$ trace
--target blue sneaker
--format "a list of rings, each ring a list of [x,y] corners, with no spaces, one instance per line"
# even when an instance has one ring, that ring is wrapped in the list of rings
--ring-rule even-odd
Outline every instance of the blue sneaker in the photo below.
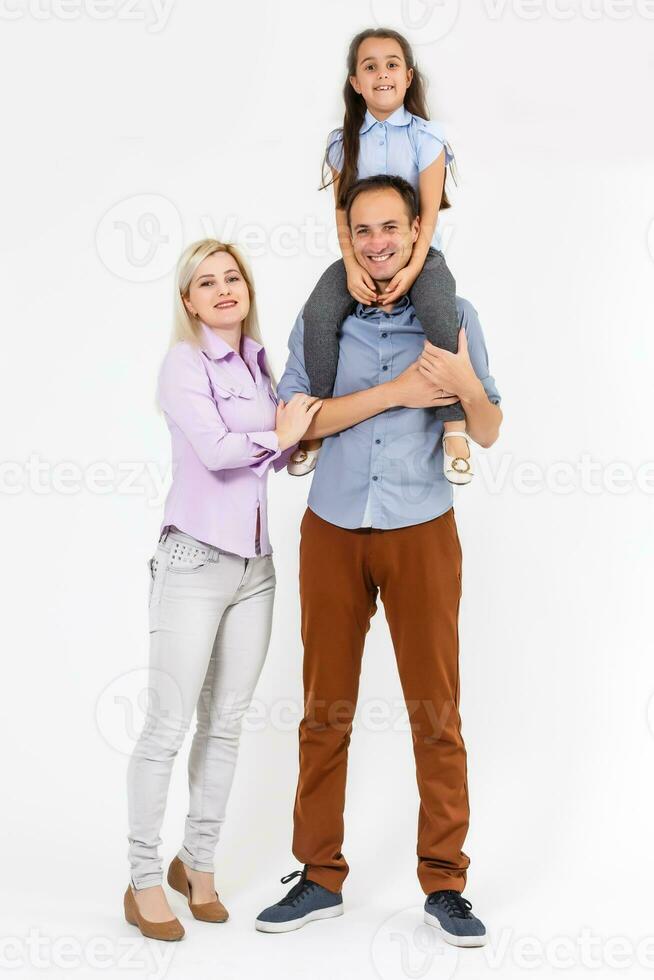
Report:
[[[436,928],[441,932],[446,942],[459,947],[473,947],[485,945],[487,937],[485,927],[482,922],[471,913],[471,903],[462,897],[459,892],[452,890],[439,890],[429,894],[425,902],[424,922]]]
[[[343,904],[341,892],[335,893],[306,878],[307,866],[301,871],[296,871],[280,879],[285,884],[300,875],[300,879],[278,903],[263,910],[255,921],[256,930],[271,933],[279,933],[298,929],[310,921],[343,915]]]

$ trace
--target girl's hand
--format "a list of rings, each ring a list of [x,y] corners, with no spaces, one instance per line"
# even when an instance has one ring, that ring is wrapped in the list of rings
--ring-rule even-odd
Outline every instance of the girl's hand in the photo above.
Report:
[[[275,432],[278,438],[279,446],[282,451],[299,442],[306,432],[314,416],[322,405],[322,400],[302,393],[297,393],[292,396],[291,400],[287,403],[280,399],[277,407]]]
[[[355,261],[352,265],[347,267],[347,280],[348,290],[353,298],[365,305],[372,305],[377,303],[377,298],[376,287],[374,281],[367,271]]]
[[[399,298],[408,293],[418,276],[421,270],[415,269],[408,265],[399,271],[393,278],[384,291],[380,294],[379,305],[381,306],[395,303]]]
[[[437,347],[425,340],[424,350],[417,362],[421,374],[439,389],[445,393],[455,393],[460,398],[464,398],[478,388],[480,383],[473,369],[469,356],[465,329],[461,328],[459,332],[458,351],[454,353]]]

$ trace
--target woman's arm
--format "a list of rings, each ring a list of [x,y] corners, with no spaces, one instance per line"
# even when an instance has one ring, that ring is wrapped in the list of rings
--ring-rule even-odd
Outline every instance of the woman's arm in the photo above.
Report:
[[[158,381],[158,401],[162,409],[184,434],[203,464],[210,470],[217,470],[250,467],[258,474],[262,474],[273,460],[279,457],[281,452],[278,436],[274,429],[256,432],[237,433],[229,431],[216,406],[207,374],[201,360],[201,355],[188,344],[178,344],[168,351],[161,368]]]

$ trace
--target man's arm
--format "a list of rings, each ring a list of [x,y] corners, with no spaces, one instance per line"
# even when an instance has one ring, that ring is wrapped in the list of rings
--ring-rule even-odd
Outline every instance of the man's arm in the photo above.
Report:
[[[490,401],[481,383],[478,380],[476,386],[460,398],[461,403],[466,416],[466,429],[471,438],[479,445],[488,449],[497,440],[501,423],[503,418],[503,413],[499,406]]]
[[[348,395],[324,400],[305,435],[305,439],[320,439],[344,430],[397,405],[392,388],[394,382],[388,382]]]
[[[460,301],[462,305],[461,324],[458,350],[456,354],[425,342],[425,349],[419,361],[421,375],[440,388],[457,393],[466,416],[466,429],[471,438],[484,448],[488,448],[497,440],[503,415],[499,405],[501,397],[494,380],[489,371],[488,355],[480,323],[475,309],[468,301]]]
[[[437,387],[428,379],[421,375],[416,362],[395,379],[352,394],[325,399],[304,436],[305,440],[323,438],[341,431],[393,407],[408,407],[419,408],[453,404],[458,398],[437,398]],[[278,395],[287,402],[295,392],[311,393],[304,363],[303,336],[304,326],[302,312],[298,316],[289,339],[289,355],[284,373],[278,385]]]

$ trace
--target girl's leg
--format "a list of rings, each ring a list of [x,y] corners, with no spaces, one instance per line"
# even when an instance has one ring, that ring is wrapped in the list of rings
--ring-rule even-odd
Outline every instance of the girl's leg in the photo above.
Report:
[[[448,455],[454,458],[468,459],[470,455],[468,441],[461,436],[454,435],[448,437],[448,432],[457,432],[466,431],[465,418],[462,422],[452,421],[445,421],[443,424],[443,437],[445,440],[445,447]]]
[[[188,765],[190,800],[183,844],[177,855],[188,868],[193,882],[194,902],[211,901],[213,897],[214,854],[224,820],[236,764],[243,716],[250,703],[267,653],[270,637],[275,587],[275,572],[272,555],[245,559],[221,555],[220,566],[231,582],[235,571],[240,581],[236,593],[222,618],[197,707],[197,729],[194,736]],[[209,873],[209,877],[193,875],[193,871]]]
[[[446,263],[442,252],[430,248],[422,270],[411,289],[410,297],[427,339],[436,346],[454,352],[458,350],[458,336],[460,327],[456,304],[455,281]],[[441,406],[435,409],[436,417],[439,421],[465,421],[465,415],[459,402],[449,406]]]
[[[347,287],[347,276],[342,258],[332,264],[320,278],[305,305],[303,314],[304,326],[304,353],[305,367],[309,378],[311,394],[320,398],[331,397],[335,380],[339,353],[339,333],[342,322],[354,308],[355,302]],[[322,444],[321,438],[300,441],[298,460],[303,451],[318,451]]]
[[[236,580],[231,594],[217,576],[218,562],[209,561],[190,567],[169,564],[175,536],[169,535],[165,543],[158,545],[149,609],[150,629],[149,697],[145,724],[129,762],[127,776],[129,833],[129,857],[132,887],[138,891],[161,885],[162,866],[158,848],[173,763],[190,723],[204,680],[221,618],[238,585]]]
[[[336,374],[339,349],[339,333],[342,322],[350,313],[355,305],[355,301],[348,291],[345,267],[342,258],[329,266],[316,285],[305,305],[303,314],[304,326],[304,350],[305,366],[311,386],[311,394],[320,398],[331,397]]]
[[[458,350],[459,319],[456,306],[456,285],[442,252],[430,248],[422,270],[411,290],[411,300],[426,337],[435,346],[454,352]],[[444,435],[448,431],[465,430],[465,414],[459,401],[449,406],[440,406],[434,410],[436,419],[444,423]],[[466,440],[456,436],[447,440],[448,453],[452,456],[468,459],[469,449]]]

